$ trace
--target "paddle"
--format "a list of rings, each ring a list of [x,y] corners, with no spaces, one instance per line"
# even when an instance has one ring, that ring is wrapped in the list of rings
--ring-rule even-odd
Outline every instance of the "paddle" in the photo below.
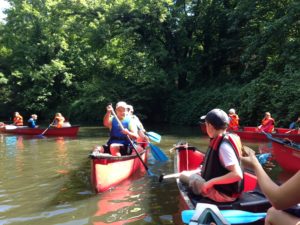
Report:
[[[222,215],[229,223],[230,224],[238,224],[251,223],[264,218],[266,217],[266,213],[265,212],[261,213],[255,213],[246,211],[238,210],[220,210],[220,211]],[[191,220],[196,211],[197,210],[186,210],[182,211],[182,221],[186,224],[188,224]],[[195,222],[197,222],[196,219]]]
[[[54,121],[53,122],[49,124],[49,126],[40,134],[36,136],[40,137],[44,137],[43,136],[51,126],[52,125]]]
[[[296,130],[297,129],[293,129],[291,130],[290,130],[286,132],[285,133],[285,134],[289,134],[291,132]]]
[[[153,176],[154,174],[152,173],[144,162],[137,150],[136,147],[136,146],[128,135],[125,136],[128,138],[128,139],[133,148],[141,162],[146,170],[148,174],[148,175]],[[124,127],[120,120],[118,118],[114,111],[113,107],[112,109],[112,113],[115,118],[117,121],[122,130],[124,130]]]
[[[155,142],[160,143],[161,139],[161,135],[158,134],[152,131],[148,131],[150,132],[145,132],[145,133],[150,139],[151,140]]]
[[[165,154],[159,147],[154,145],[149,142],[149,147],[150,145],[151,152],[154,158],[159,161],[167,161],[169,159]]]

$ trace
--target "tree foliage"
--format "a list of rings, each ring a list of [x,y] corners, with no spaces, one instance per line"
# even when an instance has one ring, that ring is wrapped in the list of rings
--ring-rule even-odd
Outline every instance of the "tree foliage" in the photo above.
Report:
[[[0,23],[0,105],[2,118],[16,110],[28,115],[34,112],[39,114],[40,118],[49,119],[57,110],[73,120],[94,122],[102,119],[106,104],[124,100],[135,106],[135,110],[145,120],[186,124],[196,124],[200,115],[215,107],[224,109],[235,108],[240,115],[242,124],[257,125],[265,111],[271,111],[279,126],[285,126],[298,115],[300,103],[298,99],[299,86],[300,2],[292,0],[258,1],[248,0],[180,0],[176,1],[164,0],[114,0],[110,1],[94,0],[35,0],[31,1],[9,0],[11,7],[6,12],[7,16],[6,21]]]

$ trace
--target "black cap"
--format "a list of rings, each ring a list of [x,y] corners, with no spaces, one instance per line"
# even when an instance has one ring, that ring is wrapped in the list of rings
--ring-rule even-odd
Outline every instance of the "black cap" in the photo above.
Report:
[[[210,111],[205,115],[200,117],[201,120],[204,120],[212,125],[215,129],[219,130],[220,129],[226,129],[229,123],[229,118],[228,116],[223,110],[219,109],[214,109]]]

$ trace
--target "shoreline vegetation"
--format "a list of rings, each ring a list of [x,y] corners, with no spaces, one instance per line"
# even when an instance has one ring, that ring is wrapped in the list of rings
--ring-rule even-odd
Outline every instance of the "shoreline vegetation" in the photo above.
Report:
[[[85,0],[72,2],[47,0],[34,2],[10,0],[11,7],[5,10],[6,19],[0,23],[0,118],[7,122],[15,111],[19,112],[27,119],[31,113],[36,113],[41,121],[49,121],[55,112],[61,112],[73,123],[80,121],[93,124],[102,124],[105,106],[122,100],[134,106],[137,114],[144,123],[161,123],[196,126],[201,115],[214,108],[220,108],[227,112],[230,108],[234,108],[239,116],[241,126],[257,126],[266,111],[271,113],[276,122],[275,127],[286,127],[299,116],[300,96],[299,84],[300,76],[300,28],[299,24],[300,3],[294,0],[277,0],[268,2],[242,1],[129,1],[115,1],[109,2]]]

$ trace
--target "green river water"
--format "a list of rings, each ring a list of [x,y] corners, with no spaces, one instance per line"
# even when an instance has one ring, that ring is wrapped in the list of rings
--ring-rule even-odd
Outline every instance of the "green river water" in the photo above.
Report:
[[[69,225],[81,225],[85,224],[106,225],[137,224],[141,225],[160,224],[176,224],[181,225],[179,193],[175,180],[167,180],[159,183],[157,177],[151,177],[147,175],[135,177],[104,193],[98,194],[93,192],[90,182],[90,160],[88,156],[93,146],[102,144],[107,141],[108,133],[107,129],[100,127],[81,127],[77,138],[57,137],[46,137],[42,138],[30,136],[23,136],[0,134],[0,224],[17,224],[48,225],[52,224]],[[165,152],[171,160],[163,163],[155,161],[150,155],[148,162],[149,169],[156,175],[173,173],[173,153],[169,151],[176,142],[184,140],[200,149],[205,150],[208,144],[208,136],[202,136],[199,127],[162,127],[153,131],[163,136],[160,144],[153,143]],[[257,151],[269,151],[270,143],[251,142],[246,144]],[[276,167],[267,172],[275,179],[285,179],[286,175],[277,167]]]

